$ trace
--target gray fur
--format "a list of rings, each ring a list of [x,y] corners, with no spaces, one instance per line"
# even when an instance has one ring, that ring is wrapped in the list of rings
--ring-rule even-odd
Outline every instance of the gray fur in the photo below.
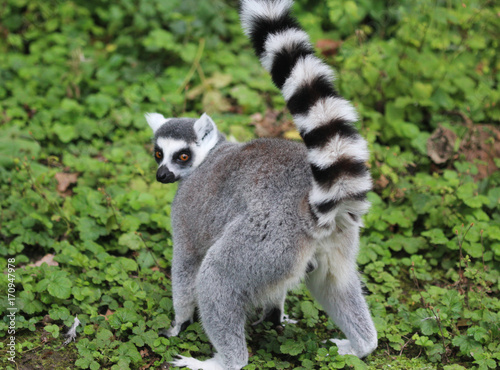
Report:
[[[171,118],[155,132],[155,140],[161,137],[169,137],[174,139],[183,140],[189,143],[194,143],[197,139],[195,132],[193,130],[193,126],[197,119],[187,118]]]
[[[246,314],[252,308],[261,306],[264,314],[282,319],[286,292],[304,278],[311,292],[348,338],[343,340],[333,339],[339,348],[339,353],[365,357],[377,347],[377,334],[362,292],[356,264],[362,215],[369,209],[365,193],[371,189],[371,179],[365,163],[369,155],[366,143],[353,126],[357,116],[351,104],[337,95],[333,88],[325,88],[325,81],[331,81],[331,69],[313,55],[313,48],[306,35],[289,16],[292,0],[243,0],[241,8],[242,22],[263,65],[269,69],[274,81],[281,90],[306,145],[278,139],[262,139],[243,144],[228,143],[217,130],[214,122],[205,114],[198,119],[166,119],[158,113],[150,113],[145,117],[155,133],[155,145],[159,167],[156,179],[166,183],[179,180],[179,185],[171,213],[174,244],[172,267],[172,288],[175,319],[167,335],[176,336],[198,309],[204,329],[217,352],[213,359],[202,361],[183,357],[171,363],[192,369],[240,369],[248,363],[245,335]],[[279,23],[279,27],[272,26],[273,21]],[[182,153],[190,153],[187,160]]]
[[[174,254],[172,264],[172,278],[175,321],[167,335],[178,335],[183,323],[192,320],[197,306],[203,325],[218,353],[224,369],[239,369],[247,363],[248,356],[246,348],[244,329],[247,310],[260,305],[267,311],[273,308],[282,309],[286,291],[303,278],[311,264],[315,268],[306,279],[308,287],[352,342],[353,346],[342,341],[345,351],[363,357],[376,348],[376,333],[363,297],[358,276],[355,268],[336,274],[323,244],[330,249],[338,248],[346,260],[338,263],[355,265],[359,225],[347,217],[341,224],[344,228],[337,246],[329,244],[335,240],[316,239],[315,234],[317,226],[307,203],[307,195],[311,187],[311,171],[306,158],[306,149],[303,144],[277,139],[260,139],[244,144],[233,144],[220,139],[203,161],[190,175],[180,180],[178,190],[172,206],[172,222],[174,242]],[[189,361],[178,360],[177,364],[189,366]]]
[[[307,263],[315,252],[310,234],[315,225],[304,201],[311,183],[311,174],[305,158],[305,147],[301,144],[280,140],[258,140],[245,144],[234,144],[223,142],[216,146],[200,167],[195,170],[188,178],[181,180],[172,208],[172,223],[174,234],[174,255],[172,271],[173,295],[177,326],[192,318],[195,306],[199,307],[202,322],[211,341],[220,355],[226,369],[235,369],[244,366],[247,360],[244,327],[247,309],[260,305],[270,305],[281,309],[286,290],[304,276]],[[174,325],[170,334],[178,332]]]

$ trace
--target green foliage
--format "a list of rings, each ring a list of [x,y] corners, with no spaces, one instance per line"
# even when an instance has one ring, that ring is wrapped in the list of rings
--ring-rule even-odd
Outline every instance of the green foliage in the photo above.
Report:
[[[193,323],[177,338],[163,338],[157,333],[170,326],[173,315],[169,274],[172,256],[170,206],[177,187],[154,182],[155,164],[151,157],[150,132],[142,115],[156,110],[166,116],[197,116],[204,111],[211,113],[224,133],[241,141],[254,138],[250,115],[270,109],[284,110],[284,102],[258,62],[240,28],[235,1],[163,0],[63,2],[56,0],[8,0],[3,7],[0,38],[0,269],[8,271],[8,258],[15,258],[15,281],[0,273],[0,290],[5,298],[9,283],[15,282],[17,353],[34,355],[38,364],[46,360],[39,348],[62,343],[66,328],[79,316],[78,340],[59,351],[78,354],[74,367],[95,369],[157,368],[177,354],[208,358],[213,351],[199,323]],[[326,59],[338,69],[338,89],[359,108],[360,129],[372,148],[371,169],[377,188],[368,195],[373,207],[365,219],[359,262],[368,292],[367,298],[379,333],[379,349],[364,361],[352,356],[339,356],[335,345],[327,340],[342,335],[302,285],[290,294],[286,311],[299,323],[276,328],[267,323],[248,328],[251,357],[247,369],[427,368],[460,369],[494,369],[500,365],[500,172],[478,178],[478,162],[468,162],[460,149],[476,123],[498,124],[500,120],[498,41],[498,5],[491,1],[450,2],[421,0],[411,2],[329,0],[325,2],[299,0],[294,8],[313,41],[324,39],[344,41],[337,54]],[[439,124],[457,133],[452,162],[438,166],[431,163],[425,142]],[[55,255],[40,266],[29,266],[50,253]],[[1,320],[0,335],[8,331],[8,320]],[[0,311],[6,311],[8,300],[0,300]],[[467,125],[456,121],[459,116],[468,118]],[[500,158],[491,158],[499,166]]]

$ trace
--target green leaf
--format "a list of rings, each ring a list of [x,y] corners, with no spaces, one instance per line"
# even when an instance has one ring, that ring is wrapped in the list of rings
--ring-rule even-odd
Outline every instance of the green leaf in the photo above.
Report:
[[[366,370],[369,368],[365,362],[356,356],[352,355],[345,355],[347,356],[343,356],[345,361],[346,365],[353,367],[356,370]]]
[[[420,336],[417,334],[416,334],[411,338],[414,339],[415,339],[415,344],[421,346],[425,347],[429,347],[433,346],[434,343],[426,336]]]
[[[71,315],[69,311],[66,307],[53,307],[49,310],[49,314],[52,320],[61,320],[63,321],[69,318]]]
[[[404,109],[391,102],[388,102],[385,108],[385,115],[387,122],[391,125],[396,127],[401,121],[404,121]]]
[[[175,51],[178,50],[178,46],[172,34],[162,29],[153,29],[143,41],[143,45],[145,46],[148,51],[156,52],[162,49]]]
[[[89,95],[86,100],[86,103],[90,110],[97,118],[101,118],[105,116],[108,112],[114,105],[114,99],[108,95],[102,94],[95,94],[93,95]]]
[[[58,338],[59,336],[59,327],[56,325],[48,325],[44,327],[44,330],[50,333],[51,333],[53,338]]]
[[[72,284],[71,280],[65,277],[58,277],[53,279],[52,279],[48,286],[48,292],[53,296],[60,299],[66,299],[70,297]]]
[[[21,133],[18,128],[12,128],[3,131],[0,137],[0,166],[4,166],[6,168],[14,165],[14,158],[23,158],[24,156],[37,158],[40,152],[41,148],[39,144],[36,141],[21,137]]]
[[[136,271],[138,267],[136,262],[132,259],[128,258],[120,258],[119,260],[119,264],[122,270],[125,271]]]
[[[139,256],[137,258],[137,262],[141,268],[142,269],[146,269],[151,267],[155,265],[156,263],[153,253],[149,251],[145,250],[140,252],[139,251]]]
[[[89,217],[82,217],[77,227],[78,231],[79,229],[81,239],[85,241],[96,241],[99,237],[107,234],[106,228],[98,225],[94,219]]]
[[[456,364],[450,364],[452,365],[447,365],[443,366],[443,370],[465,370],[466,368],[460,365]]]
[[[445,294],[441,299],[441,302],[447,312],[452,312],[455,319],[459,319],[461,317],[462,311],[463,306],[462,305],[463,297],[459,295],[459,293],[455,290],[448,290]]]
[[[253,111],[258,109],[262,104],[262,98],[256,91],[251,89],[245,85],[238,85],[231,90],[231,96],[237,100],[238,104],[242,106],[245,111]]]
[[[456,335],[452,340],[453,345],[458,346],[463,355],[468,355],[473,352],[482,352],[482,348],[480,344],[470,336],[466,335]]]
[[[305,318],[307,319],[307,323],[310,327],[314,326],[317,322],[319,318],[319,312],[311,301],[303,301],[300,306]]]
[[[45,307],[39,300],[35,299],[35,295],[32,292],[22,291],[19,294],[18,301],[19,299],[19,304],[23,311],[30,315],[32,315],[38,312],[42,312],[45,308]]]
[[[490,200],[486,197],[482,195],[477,194],[477,183],[466,183],[458,188],[456,193],[458,198],[462,200],[467,205],[472,208],[480,208],[484,204],[489,204]]]
[[[138,234],[134,232],[131,232],[121,235],[118,241],[119,244],[127,247],[132,250],[138,250],[142,248],[143,244],[142,240]]]
[[[95,327],[92,325],[86,325],[84,328],[84,334],[90,336],[88,335],[93,335],[95,332]]]
[[[475,326],[468,329],[467,332],[468,335],[472,335],[477,342],[484,344],[489,340],[490,336],[490,334],[485,328],[477,326]]]
[[[396,350],[401,350],[404,344],[404,342],[400,335],[392,334],[386,334],[386,338],[390,341],[390,346]]]
[[[484,249],[480,242],[470,242],[466,240],[463,244],[462,246],[466,253],[467,252],[471,257],[475,258],[479,258],[483,255]]]
[[[410,254],[415,254],[420,250],[426,248],[427,244],[424,238],[418,237],[407,237],[400,235],[396,235],[386,243],[392,250],[398,251],[404,248],[405,251]]]
[[[111,327],[115,329],[120,329],[122,324],[126,324],[129,323],[133,324],[137,322],[139,318],[137,314],[137,313],[132,310],[123,308],[118,310],[112,315],[110,316],[108,321]]]
[[[362,70],[362,72],[363,76],[368,83],[368,85],[372,88],[376,86],[380,73],[378,69],[371,64],[366,64]]]
[[[289,354],[293,356],[296,356],[301,353],[305,350],[305,346],[303,342],[302,341],[298,341],[287,339],[280,347],[280,351],[285,354]]]
[[[480,49],[484,49],[487,45],[486,39],[483,35],[479,34],[472,34],[474,35],[469,36],[466,42],[466,44],[472,49],[476,49],[474,50]]]
[[[428,100],[431,96],[433,91],[433,89],[432,85],[423,83],[421,82],[415,82],[413,85],[413,95],[417,102]]]
[[[422,232],[422,235],[427,237],[429,238],[431,243],[437,245],[441,245],[446,244],[449,240],[444,234],[442,230],[443,229],[431,229],[431,230],[424,232]]]
[[[141,193],[137,198],[130,201],[130,205],[133,209],[137,211],[144,207],[154,207],[156,203],[156,200],[153,195],[152,195],[148,193]]]
[[[102,342],[104,343],[109,342],[109,340],[113,337],[113,333],[110,331],[106,329],[102,328],[100,328],[97,333],[96,338],[97,340]]]
[[[487,195],[490,202],[489,201],[488,207],[491,208],[499,207],[500,205],[500,187],[495,187],[497,188],[492,188],[488,191],[488,195]]]
[[[52,128],[59,138],[63,143],[68,143],[77,138],[77,134],[76,131],[75,126],[71,124],[63,125],[59,123],[56,123]]]

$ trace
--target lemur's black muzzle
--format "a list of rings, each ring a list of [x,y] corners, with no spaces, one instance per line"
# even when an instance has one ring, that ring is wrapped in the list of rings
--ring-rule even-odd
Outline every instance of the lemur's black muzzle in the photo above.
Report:
[[[158,168],[156,176],[157,181],[161,182],[162,183],[172,183],[176,181],[177,180],[175,175],[171,171],[170,172],[166,166],[162,166]]]

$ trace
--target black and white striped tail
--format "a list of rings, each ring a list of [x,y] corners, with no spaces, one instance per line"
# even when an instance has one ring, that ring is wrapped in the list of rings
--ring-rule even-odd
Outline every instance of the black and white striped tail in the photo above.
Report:
[[[308,149],[308,158],[313,174],[313,187],[309,194],[309,202],[313,213],[321,226],[335,225],[336,217],[341,213],[350,213],[354,219],[368,211],[369,203],[366,199],[366,194],[372,187],[371,177],[366,165],[369,155],[366,142],[353,125],[357,120],[356,112],[351,103],[339,96],[333,85],[334,75],[330,67],[314,55],[314,50],[308,36],[302,29],[298,22],[289,12],[294,0],[241,0],[241,20],[245,32],[249,37],[262,64],[271,74],[274,83],[280,88],[297,127]]]

